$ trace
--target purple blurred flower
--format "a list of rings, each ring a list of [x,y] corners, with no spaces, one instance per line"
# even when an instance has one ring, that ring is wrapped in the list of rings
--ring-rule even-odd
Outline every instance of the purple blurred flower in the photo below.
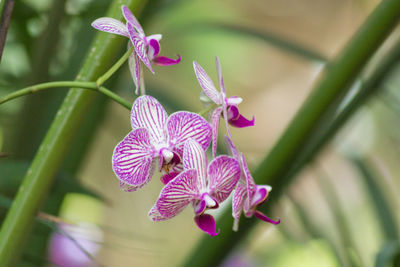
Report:
[[[123,190],[128,191],[135,191],[149,182],[153,174],[156,161],[158,161],[159,166],[159,170],[168,174],[171,172],[178,172],[181,168],[181,160],[183,153],[184,142],[190,138],[194,139],[201,145],[202,149],[207,149],[210,143],[211,135],[211,126],[207,121],[197,114],[183,111],[173,113],[169,117],[160,103],[154,98],[150,96],[142,96],[137,98],[133,105],[131,113],[131,120],[132,130],[116,147],[112,158],[113,168],[115,173],[120,180],[120,184]]]
[[[235,127],[241,128],[245,127],[254,126],[254,115],[251,121],[242,116],[239,111],[238,106],[242,101],[242,98],[234,96],[228,98],[226,95],[226,90],[224,84],[220,63],[218,57],[216,57],[216,63],[220,86],[220,92],[218,92],[210,77],[209,77],[205,71],[197,62],[193,61],[194,70],[199,83],[207,97],[218,106],[212,113],[211,118],[213,133],[213,143],[212,147],[213,155],[214,157],[216,154],[216,149],[218,132],[218,128],[219,122],[221,115],[223,115],[227,129],[228,134],[232,140],[228,126],[228,123]]]
[[[127,24],[125,26],[122,22],[112,18],[104,17],[97,19],[92,23],[92,27],[98,30],[131,38],[131,43],[134,47],[135,51],[129,58],[129,66],[136,88],[136,94],[138,94],[138,88],[140,87],[141,71],[141,61],[154,73],[151,64],[152,63],[163,66],[178,64],[182,58],[178,55],[178,59],[173,59],[163,56],[159,56],[160,48],[160,41],[163,35],[159,34],[151,35],[146,37],[143,29],[136,18],[126,6],[122,6],[122,12]]]
[[[240,177],[240,166],[238,161],[231,157],[224,155],[217,157],[207,164],[207,157],[202,146],[193,139],[189,139],[184,146],[183,163],[184,171],[177,176],[163,188],[157,201],[149,213],[152,220],[157,221],[166,220],[172,218],[181,212],[187,205],[192,204],[194,209],[195,215],[194,219],[198,227],[209,235],[213,236],[218,234],[215,229],[215,220],[211,215],[203,213],[208,209],[215,209],[230,195]]]
[[[245,216],[248,217],[254,216],[262,220],[276,225],[280,223],[280,220],[276,221],[269,218],[264,214],[256,209],[257,207],[261,205],[267,200],[268,194],[272,188],[267,185],[256,185],[253,179],[249,170],[243,154],[241,152],[239,156],[240,164],[242,169],[241,178],[236,187],[232,200],[232,214],[235,220],[233,230],[237,232],[240,217],[243,210]],[[234,154],[238,152],[234,152]]]
[[[93,257],[98,253],[101,248],[101,245],[103,241],[103,233],[99,228],[91,224],[69,225],[59,225],[59,231],[52,234],[49,249],[49,255],[50,261],[58,266],[81,267],[93,266]]]

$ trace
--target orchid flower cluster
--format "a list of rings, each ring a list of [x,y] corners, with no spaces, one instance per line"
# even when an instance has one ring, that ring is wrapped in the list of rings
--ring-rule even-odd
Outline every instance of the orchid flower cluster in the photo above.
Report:
[[[234,223],[233,229],[237,231],[240,217],[243,212],[246,217],[254,216],[264,221],[274,224],[279,224],[256,209],[265,202],[272,187],[261,185],[256,185],[247,166],[244,156],[235,146],[228,125],[240,128],[254,126],[254,117],[250,120],[241,115],[238,108],[243,99],[237,96],[227,97],[220,64],[217,56],[216,61],[220,90],[219,92],[205,71],[197,62],[193,62],[194,72],[203,91],[201,99],[211,105],[209,121],[198,114],[185,111],[179,111],[169,115],[158,101],[141,90],[141,94],[132,105],[131,120],[132,131],[116,146],[112,158],[112,167],[120,182],[120,187],[125,191],[130,192],[138,190],[148,183],[156,170],[161,173],[161,181],[164,185],[156,202],[149,212],[149,217],[154,221],[161,221],[173,218],[191,204],[195,214],[194,221],[201,230],[212,236],[217,235],[215,219],[206,210],[216,209],[233,193],[232,204]],[[180,62],[180,56],[175,60],[159,55],[161,34],[146,36],[140,24],[127,7],[123,6],[122,11],[126,24],[112,18],[99,18],[92,23],[93,27],[99,30],[128,37],[130,41],[128,47],[133,46],[135,51],[129,56],[130,69],[138,94],[141,87],[142,76],[141,61],[154,74],[151,63],[162,65],[172,65]],[[222,116],[225,123],[227,133],[226,142],[231,155],[217,155],[218,126]],[[212,159],[209,163],[206,152],[212,141]]]

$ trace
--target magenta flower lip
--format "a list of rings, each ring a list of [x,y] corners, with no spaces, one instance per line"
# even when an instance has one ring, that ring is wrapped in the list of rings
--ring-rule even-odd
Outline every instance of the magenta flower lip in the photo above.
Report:
[[[251,121],[239,113],[238,105],[243,101],[240,97],[234,96],[230,97],[226,97],[226,91],[222,74],[221,67],[218,57],[216,57],[216,63],[219,80],[220,88],[220,92],[218,92],[216,88],[211,79],[202,67],[198,63],[194,61],[193,64],[194,70],[199,83],[202,88],[205,95],[213,102],[218,106],[211,114],[212,132],[212,138],[213,142],[212,149],[213,155],[215,158],[217,145],[218,128],[220,117],[223,115],[227,130],[230,136],[229,128],[228,124],[229,124],[235,127],[242,128],[252,126],[254,126],[255,120],[254,115]]]
[[[167,220],[174,217],[190,204],[194,205],[195,221],[199,228],[208,234],[213,235],[219,234],[215,230],[215,219],[210,215],[205,213],[206,210],[216,208],[231,194],[240,177],[240,165],[238,161],[231,157],[223,155],[214,159],[208,164],[206,155],[204,150],[198,142],[193,139],[189,139],[185,142],[183,154],[183,164],[184,170],[172,180],[168,182],[162,190],[155,204],[149,213],[150,218],[155,221]]]
[[[177,59],[173,59],[163,56],[159,56],[160,49],[160,41],[162,38],[162,34],[157,34],[146,36],[142,27],[136,18],[129,9],[124,4],[121,8],[122,12],[127,24],[122,23],[122,22],[112,18],[103,17],[95,20],[91,25],[96,29],[102,31],[127,37],[131,41],[129,45],[133,45],[135,52],[129,58],[129,66],[136,88],[136,94],[139,94],[139,90],[141,77],[141,61],[153,73],[155,73],[150,63],[153,63],[162,66],[167,66],[177,64],[180,62],[181,58],[179,54]]]
[[[196,140],[203,149],[207,149],[210,143],[211,135],[211,127],[209,123],[197,114],[182,111],[174,113],[168,117],[168,115],[160,103],[154,98],[150,96],[142,96],[137,98],[132,107],[131,118],[132,131],[116,146],[112,157],[113,169],[116,175],[120,180],[122,189],[126,191],[135,191],[149,182],[154,172],[155,166],[158,160],[159,170],[166,169],[171,172],[178,171],[182,169],[180,160],[183,155],[183,147],[186,140],[191,139]]]

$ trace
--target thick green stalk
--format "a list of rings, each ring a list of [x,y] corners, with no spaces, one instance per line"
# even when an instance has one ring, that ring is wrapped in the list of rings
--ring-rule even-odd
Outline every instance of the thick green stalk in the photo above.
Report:
[[[254,177],[257,183],[264,184],[269,184],[275,189],[271,192],[270,199],[276,200],[283,191],[284,187],[289,184],[294,175],[290,175],[291,168],[304,148],[304,144],[309,138],[324,116],[326,111],[342,95],[348,90],[349,86],[355,79],[366,63],[398,22],[400,14],[400,0],[384,0],[376,8],[335,61],[332,62],[326,74],[303,105],[276,144],[254,173]],[[254,218],[241,221],[239,232],[235,233],[231,231],[232,223],[230,211],[227,211],[217,223],[217,227],[221,230],[221,235],[211,238],[206,236],[195,249],[193,254],[190,254],[185,263],[186,266],[217,266],[232,249],[247,233],[256,220]]]
[[[101,93],[130,110],[132,105],[130,102],[121,97],[104,87],[100,86],[95,82],[90,82],[68,81],[57,81],[55,82],[48,82],[30,86],[16,91],[12,93],[0,98],[0,105],[16,98],[26,95],[35,93],[44,90],[54,88],[75,88],[92,90],[97,91]]]
[[[30,168],[27,173],[10,210],[9,211],[0,231],[0,266],[8,266],[15,262],[23,249],[23,243],[28,234],[35,215],[43,201],[52,182],[53,178],[65,155],[70,144],[72,138],[78,129],[86,111],[94,97],[95,93],[88,90],[71,89],[67,95],[41,145],[36,155]],[[95,79],[103,73],[110,67],[108,62],[112,62],[118,52],[120,52],[127,40],[122,38],[116,37],[110,34],[98,33],[89,51],[90,51],[80,72],[77,77],[77,81],[90,81]],[[136,13],[144,5],[145,1],[135,0],[118,1],[114,0],[106,16],[122,20],[121,5],[125,4]]]

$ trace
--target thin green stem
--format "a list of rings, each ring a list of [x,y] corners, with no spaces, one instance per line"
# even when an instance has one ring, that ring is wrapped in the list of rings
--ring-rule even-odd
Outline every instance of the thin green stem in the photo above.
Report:
[[[100,87],[106,81],[122,66],[132,53],[135,47],[131,46],[119,60],[105,73],[96,80],[96,84]]]
[[[24,248],[25,241],[29,234],[32,223],[38,210],[46,196],[56,174],[70,146],[72,141],[82,122],[90,105],[95,97],[95,93],[88,90],[70,89],[55,117],[28,171],[27,172],[9,211],[8,212],[0,230],[0,266],[15,266]],[[109,62],[113,62],[117,54],[124,49],[126,39],[120,38],[116,38],[113,35],[99,32],[94,39],[82,68],[79,72],[76,80],[83,81],[92,81],[108,70],[109,66]],[[113,0],[108,12],[105,16],[122,20],[121,5],[125,5],[136,13],[140,12],[147,0]]]
[[[276,200],[286,187],[293,180],[294,174],[290,173],[293,166],[305,148],[305,144],[324,118],[326,112],[349,88],[370,58],[397,24],[400,17],[400,0],[383,0],[374,10],[335,61],[331,62],[326,74],[320,81],[300,109],[276,144],[254,173],[254,179],[261,184],[269,184],[275,189],[271,192],[270,200]],[[232,224],[231,211],[226,211],[217,223],[221,232],[220,236],[212,238],[204,238],[194,249],[194,253],[188,255],[185,265],[193,267],[198,266],[217,266],[247,234],[256,221],[254,218],[247,220],[242,220],[239,232],[235,233],[231,232]],[[269,205],[265,205],[261,211],[269,211]]]
[[[32,94],[44,90],[54,88],[75,88],[92,90],[100,92],[121,105],[130,110],[131,108],[131,103],[123,98],[104,87],[100,87],[94,82],[69,81],[58,81],[52,82],[43,83],[27,87],[16,91],[10,94],[0,98],[0,105],[9,101],[16,98],[30,94]]]

